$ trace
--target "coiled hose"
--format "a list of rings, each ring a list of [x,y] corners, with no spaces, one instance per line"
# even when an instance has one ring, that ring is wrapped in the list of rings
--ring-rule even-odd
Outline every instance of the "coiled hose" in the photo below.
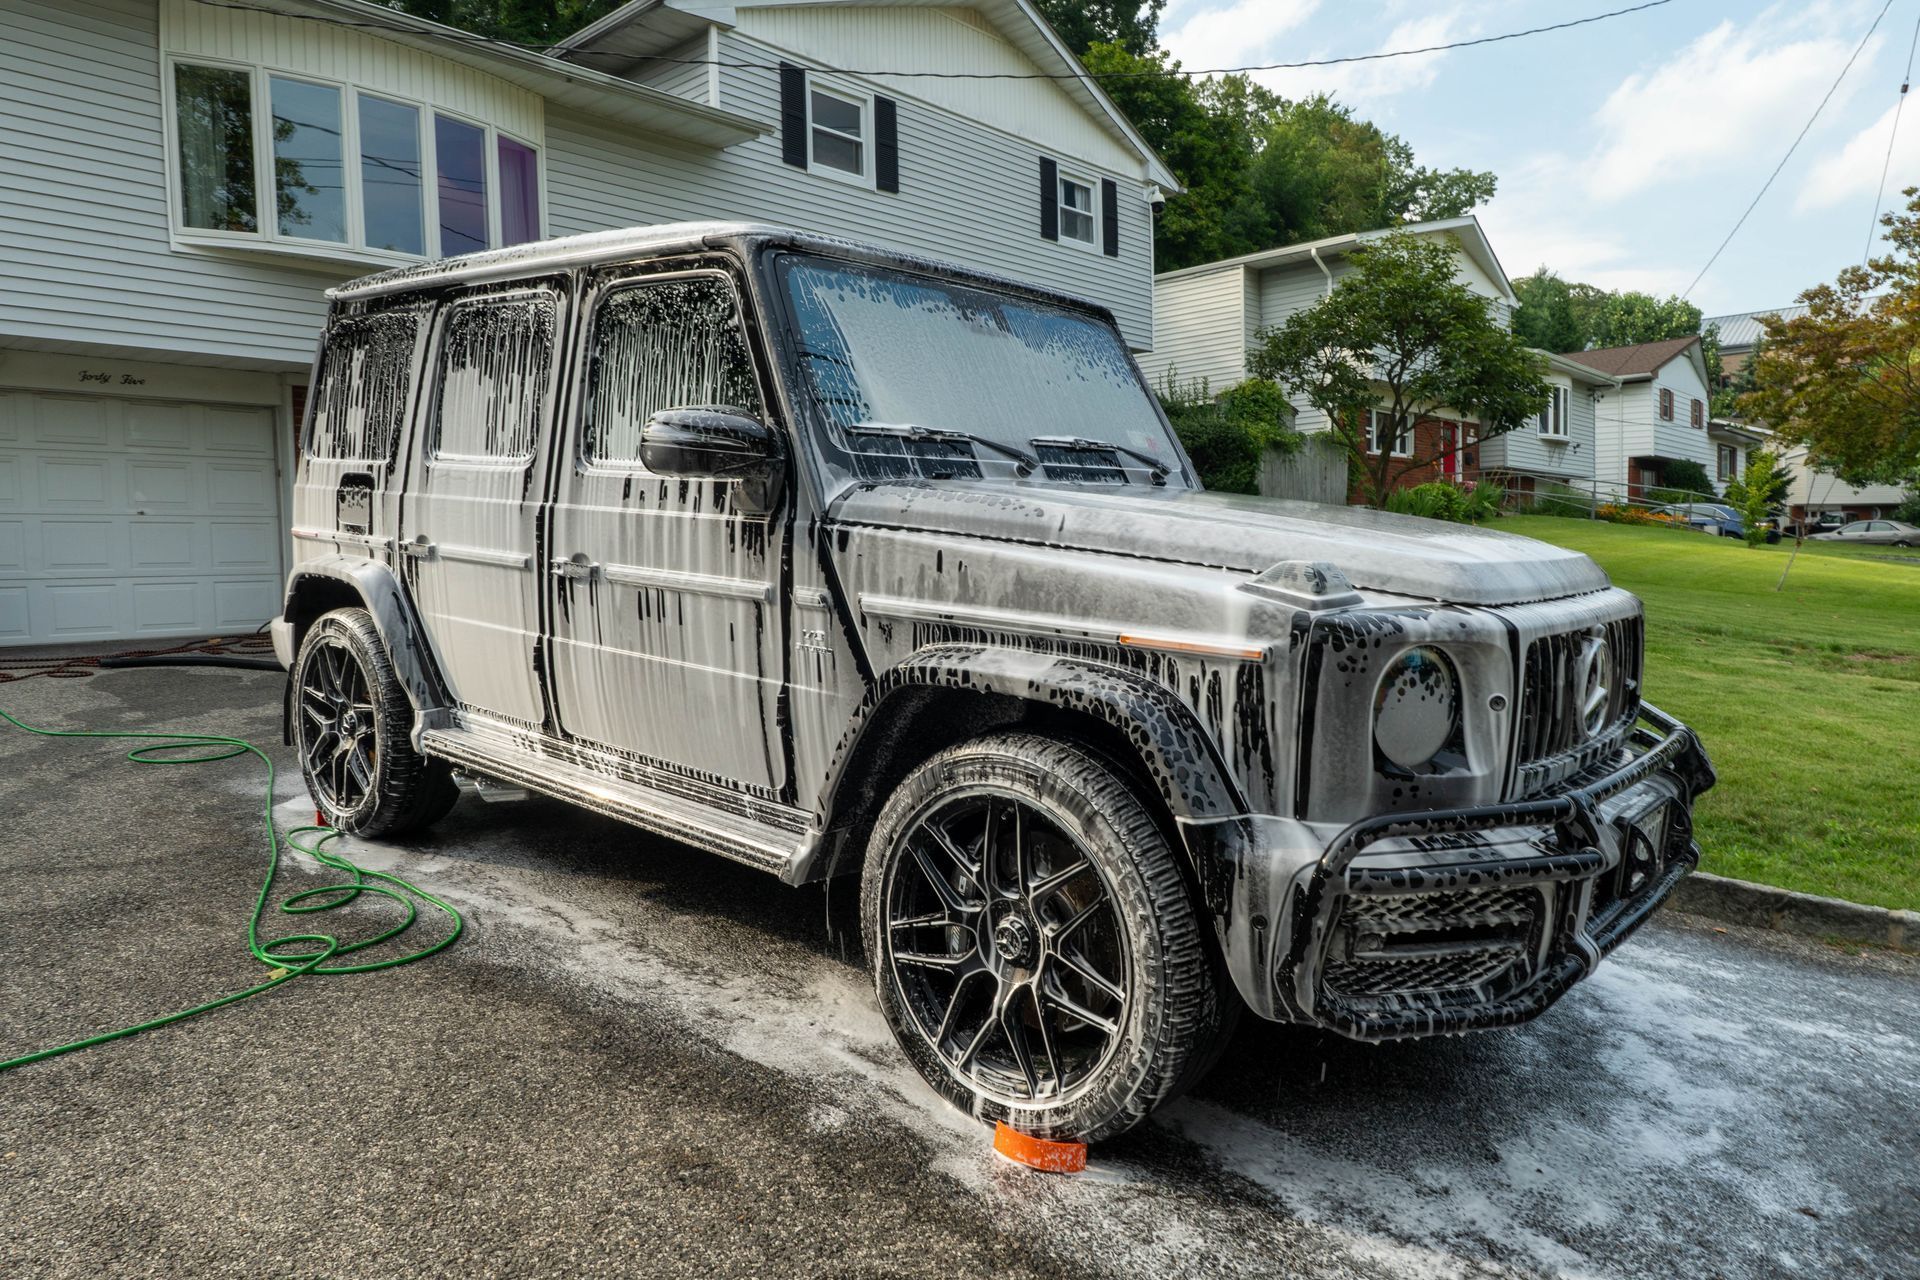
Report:
[[[0,718],[29,734],[58,739],[144,740],[125,757],[136,765],[211,764],[250,753],[267,767],[267,787],[263,815],[267,852],[266,869],[248,921],[247,940],[251,955],[274,970],[265,982],[162,1017],[1,1061],[0,1072],[175,1023],[258,995],[297,977],[361,973],[398,967],[442,951],[459,938],[465,924],[458,910],[398,876],[364,869],[325,847],[342,834],[326,826],[301,826],[280,837],[273,825],[274,762],[263,750],[245,739],[223,735],[164,732],[55,730],[28,725],[0,707]],[[371,938],[347,943],[328,933],[295,933],[263,941],[259,930],[280,867],[282,844],[348,876],[344,882],[296,892],[278,905],[281,912],[298,917],[346,906],[367,893],[389,898],[405,909],[402,921]],[[452,926],[445,937],[419,950],[387,959],[343,964],[336,961],[401,936],[417,921],[418,901],[443,911]],[[305,844],[298,837],[317,833]]]

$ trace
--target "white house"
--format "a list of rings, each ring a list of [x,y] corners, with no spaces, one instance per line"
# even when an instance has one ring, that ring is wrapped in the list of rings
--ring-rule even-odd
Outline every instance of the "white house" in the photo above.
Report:
[[[1352,251],[1391,232],[1380,230],[1349,234],[1164,273],[1155,278],[1155,349],[1140,361],[1156,385],[1206,383],[1215,393],[1247,377],[1247,355],[1261,332],[1322,301],[1352,266]],[[1476,424],[1442,412],[1417,424],[1412,440],[1381,444],[1411,456],[1440,457],[1434,465],[1408,474],[1405,482],[1488,474],[1530,490],[1539,478],[1585,482],[1591,479],[1595,446],[1595,395],[1619,387],[1616,378],[1583,364],[1584,356],[1545,356],[1554,399],[1536,420],[1513,432],[1478,442]],[[1518,303],[1505,273],[1476,217],[1465,217],[1408,225],[1396,230],[1444,241],[1455,249],[1460,281],[1489,300],[1494,316],[1506,324]],[[1325,416],[1296,396],[1296,428],[1308,432],[1326,430]]]
[[[928,69],[1074,73],[1078,65],[1023,0],[884,5],[636,0],[544,56],[481,40],[359,0],[251,0],[239,8],[193,0],[0,0],[0,537],[0,645],[188,635],[252,627],[274,612],[288,548],[283,526],[293,431],[330,284],[401,262],[586,230],[694,218],[753,219],[875,240],[1065,288],[1110,306],[1133,346],[1152,344],[1152,205],[1178,184],[1103,94],[1087,80],[944,80],[904,74]]]
[[[1712,477],[1716,467],[1715,441],[1709,436],[1709,394],[1701,340],[1697,335],[1649,343],[1568,353],[1568,358],[1617,380],[1617,388],[1599,390],[1595,397],[1595,438],[1593,478],[1600,494],[1636,498],[1665,483],[1664,466],[1675,459],[1696,462]]]

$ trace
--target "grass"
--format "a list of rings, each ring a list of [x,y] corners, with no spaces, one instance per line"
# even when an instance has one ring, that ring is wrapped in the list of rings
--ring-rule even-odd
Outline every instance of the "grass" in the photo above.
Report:
[[[1646,696],[1699,731],[1721,780],[1701,801],[1696,821],[1706,870],[1796,890],[1896,908],[1920,909],[1920,636],[1920,551],[1805,543],[1781,591],[1775,591],[1792,544],[1756,549],[1687,531],[1637,528],[1576,519],[1512,516],[1496,527],[1588,553],[1618,584],[1643,598],[1647,612]]]

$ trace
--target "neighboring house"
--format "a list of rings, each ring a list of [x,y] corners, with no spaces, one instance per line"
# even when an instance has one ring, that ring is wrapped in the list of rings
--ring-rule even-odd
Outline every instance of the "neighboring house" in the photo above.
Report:
[[[1764,332],[1763,321],[1770,316],[1792,319],[1806,314],[1808,309],[1803,303],[1771,309],[1709,317],[1702,322],[1703,333],[1710,328],[1717,329],[1722,371],[1717,390],[1726,388],[1738,373],[1745,368]]]
[[[1588,493],[1593,479],[1597,445],[1596,414],[1601,397],[1620,389],[1620,381],[1569,356],[1541,353],[1547,358],[1544,378],[1550,388],[1550,402],[1530,423],[1481,443],[1476,460],[1480,473],[1514,491],[1530,493],[1545,489],[1558,482]]]
[[[242,8],[185,0],[0,0],[0,437],[0,644],[165,637],[251,629],[275,611],[289,546],[283,523],[293,434],[331,283],[426,257],[610,227],[699,218],[755,219],[883,242],[1069,289],[1109,306],[1134,347],[1152,344],[1152,207],[1176,181],[1090,81],[971,81],[827,74],[822,67],[1073,72],[1078,65],[1023,0],[951,5],[732,4],[637,0],[545,56],[487,42],[359,0],[251,0]]]
[[[1518,304],[1511,285],[1476,218],[1467,216],[1391,229],[1348,234],[1164,273],[1154,280],[1154,349],[1139,360],[1155,387],[1205,385],[1215,394],[1247,378],[1247,351],[1257,345],[1260,331],[1279,326],[1290,316],[1323,300],[1352,265],[1350,256],[1356,248],[1397,231],[1442,239],[1455,247],[1461,281],[1488,299],[1503,324]],[[1474,472],[1477,423],[1441,413],[1416,423],[1411,440],[1381,441],[1377,445],[1410,456],[1446,453],[1444,459],[1405,476],[1406,485],[1443,475],[1460,479]],[[1304,432],[1325,431],[1326,416],[1295,395],[1296,428]]]
[[[1698,462],[1712,477],[1716,466],[1715,441],[1709,434],[1707,374],[1699,335],[1648,343],[1567,353],[1566,357],[1617,380],[1618,387],[1596,392],[1593,478],[1599,494],[1637,499],[1664,483],[1664,468],[1674,460]]]

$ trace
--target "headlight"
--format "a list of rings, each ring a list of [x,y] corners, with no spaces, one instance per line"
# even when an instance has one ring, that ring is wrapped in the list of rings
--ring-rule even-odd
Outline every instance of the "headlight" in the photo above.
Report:
[[[1458,681],[1450,663],[1437,649],[1422,646],[1405,651],[1384,671],[1375,696],[1375,743],[1386,759],[1403,768],[1414,771],[1428,764],[1452,738],[1458,714]]]

